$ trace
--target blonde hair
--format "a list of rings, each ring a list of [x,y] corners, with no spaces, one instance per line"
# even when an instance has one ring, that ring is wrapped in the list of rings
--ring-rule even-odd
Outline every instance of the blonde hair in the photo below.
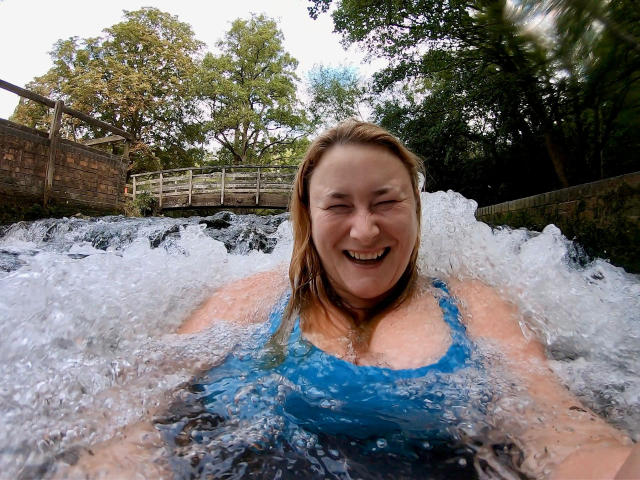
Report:
[[[416,204],[416,213],[418,224],[417,235],[409,262],[402,276],[385,300],[368,313],[372,316],[400,305],[412,292],[417,275],[417,259],[420,240],[420,197],[419,174],[422,170],[422,162],[395,137],[383,128],[371,123],[353,120],[348,120],[322,133],[310,145],[298,169],[289,206],[294,242],[289,271],[291,294],[280,325],[273,338],[276,343],[283,345],[291,332],[296,314],[302,314],[314,304],[318,303],[323,307],[332,304],[355,318],[353,310],[340,299],[331,286],[311,237],[312,229],[309,208],[309,185],[312,174],[326,152],[336,145],[364,145],[384,148],[402,161],[410,176]]]

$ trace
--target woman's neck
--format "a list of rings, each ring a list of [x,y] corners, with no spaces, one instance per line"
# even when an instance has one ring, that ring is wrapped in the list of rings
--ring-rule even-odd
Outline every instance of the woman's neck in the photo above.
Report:
[[[368,309],[362,309],[345,311],[332,304],[326,304],[317,302],[305,311],[302,315],[302,327],[305,334],[315,338],[321,337],[327,340],[338,341],[342,339],[351,342],[363,343],[368,337],[373,323],[370,315]]]
[[[306,339],[325,352],[356,364],[359,353],[368,349],[370,330],[364,325],[358,325],[355,319],[351,316],[332,305],[327,306],[315,305],[301,314],[301,330]]]

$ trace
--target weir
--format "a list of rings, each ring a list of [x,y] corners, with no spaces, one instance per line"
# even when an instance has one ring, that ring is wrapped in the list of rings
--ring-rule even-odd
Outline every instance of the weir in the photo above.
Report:
[[[184,385],[191,385],[193,372],[219,364],[234,345],[251,345],[253,328],[222,322],[201,336],[172,334],[185,318],[217,289],[237,279],[261,272],[280,269],[286,284],[286,267],[293,250],[292,230],[286,214],[271,216],[243,215],[221,212],[209,217],[169,218],[125,218],[121,217],[46,219],[0,227],[0,317],[4,320],[0,344],[0,383],[2,419],[0,423],[0,470],[3,478],[40,478],[98,443],[115,437],[127,426],[149,417],[151,408],[164,398],[182,398]],[[417,264],[425,277],[442,279],[472,277],[493,287],[524,313],[525,327],[537,333],[552,360],[551,366],[567,386],[586,405],[640,441],[640,339],[637,334],[640,308],[640,278],[598,258],[585,266],[574,260],[574,246],[553,226],[540,233],[525,230],[493,229],[475,219],[476,204],[453,192],[422,193],[421,245]],[[265,416],[263,422],[241,423],[226,437],[217,439],[215,452],[235,450],[240,442],[253,445],[258,434],[269,433],[278,416]],[[475,433],[491,453],[492,441],[481,436],[493,427],[482,417],[461,426],[466,436]],[[504,402],[494,404],[496,408],[514,406],[510,378],[490,378]],[[434,466],[455,466],[460,457],[454,452],[433,461]],[[471,377],[458,378],[462,389],[481,385]],[[304,445],[321,466],[325,455]],[[273,452],[263,451],[252,459],[275,459]],[[515,403],[513,421],[527,422],[526,416],[518,414]],[[277,397],[259,396],[259,401],[279,402]],[[470,478],[454,474],[434,478]],[[458,412],[457,403],[442,407]],[[487,343],[488,361],[495,355]],[[398,459],[392,468],[405,468]],[[280,288],[270,283],[265,289]]]

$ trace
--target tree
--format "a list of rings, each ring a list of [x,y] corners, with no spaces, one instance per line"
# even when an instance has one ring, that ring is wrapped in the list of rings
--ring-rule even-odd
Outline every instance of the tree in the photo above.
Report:
[[[308,91],[310,98],[308,110],[311,113],[313,124],[328,127],[348,118],[357,118],[364,120],[362,111],[367,99],[366,89],[354,68],[344,66],[334,68],[320,65],[313,68],[308,75]]]
[[[72,107],[129,132],[136,139],[132,147],[133,171],[189,165],[193,164],[198,131],[191,125],[195,111],[190,86],[196,67],[195,59],[203,44],[195,39],[191,27],[171,15],[154,8],[144,8],[136,11],[124,12],[125,21],[104,30],[104,37],[81,39],[75,37],[57,41],[51,54],[54,65],[47,73],[28,84],[27,88],[62,101]],[[13,119],[35,126],[45,121],[32,102],[21,101],[14,114]],[[90,127],[67,126],[67,135],[86,137],[102,136],[106,133]]]
[[[619,0],[603,3],[590,0],[529,0],[528,4],[567,5],[563,19],[554,25],[555,36],[542,35],[525,25],[526,14],[540,12],[535,8],[520,6],[528,2],[507,2],[503,0],[454,0],[444,3],[433,0],[339,0],[332,13],[335,29],[342,34],[345,43],[360,43],[373,55],[386,58],[390,65],[375,76],[374,86],[378,92],[394,92],[391,102],[380,102],[376,110],[377,120],[389,125],[409,143],[425,149],[421,154],[433,165],[446,163],[436,147],[444,140],[450,141],[445,172],[451,165],[451,156],[462,166],[491,171],[505,195],[538,191],[596,178],[604,174],[602,170],[595,175],[593,165],[608,165],[611,173],[621,162],[622,152],[639,143],[629,132],[638,125],[638,66],[635,40],[638,36],[638,11],[632,0]],[[310,12],[313,17],[329,9],[332,0],[311,0]],[[408,84],[422,92],[408,100],[397,86]],[[457,147],[472,140],[472,156]],[[586,14],[576,15],[581,4],[593,6]],[[399,111],[408,116],[406,121],[398,122]],[[457,140],[447,134],[456,131]],[[608,160],[597,160],[603,154]],[[607,25],[616,26],[609,32]]]
[[[204,110],[205,119],[202,124],[202,130],[205,136],[220,145],[219,157],[237,164],[256,163],[274,163],[293,160],[300,155],[305,146],[310,124],[297,98],[296,83],[298,79],[295,72],[297,61],[283,49],[283,37],[275,21],[262,15],[254,16],[247,20],[236,19],[223,39],[216,44],[221,53],[216,55],[209,53],[205,56],[200,67],[195,85]]]

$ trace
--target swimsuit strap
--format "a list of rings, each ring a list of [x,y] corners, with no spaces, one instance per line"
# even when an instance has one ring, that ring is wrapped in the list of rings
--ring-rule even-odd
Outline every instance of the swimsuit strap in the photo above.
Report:
[[[434,279],[431,284],[440,291],[437,297],[438,303],[443,313],[443,319],[450,326],[453,343],[458,343],[468,341],[465,325],[461,322],[461,317],[455,298],[451,295],[448,287],[446,283],[439,279]]]
[[[452,342],[447,352],[436,364],[441,371],[446,371],[450,372],[467,363],[470,359],[473,348],[472,343],[467,335],[465,326],[461,320],[461,316],[454,297],[450,293],[448,287],[445,282],[439,279],[434,279],[431,284],[439,291],[437,297],[438,303],[443,313],[443,319],[450,328]]]

